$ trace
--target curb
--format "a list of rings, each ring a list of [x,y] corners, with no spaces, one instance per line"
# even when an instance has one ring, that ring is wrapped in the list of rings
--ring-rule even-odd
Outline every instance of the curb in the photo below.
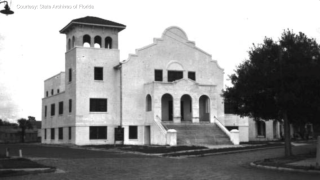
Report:
[[[254,167],[265,169],[276,170],[281,171],[296,172],[309,173],[313,173],[320,174],[320,171],[316,170],[310,170],[298,169],[285,167],[281,167],[267,166],[255,164],[256,163],[252,162],[249,164]]]
[[[189,155],[173,156],[166,156],[169,158],[184,158],[201,157],[208,156],[219,155],[230,154],[246,152],[254,151],[259,150],[266,150],[270,149],[283,148],[283,146],[276,146],[272,147],[259,148],[249,149],[239,150],[231,151],[221,152],[207,153],[206,155],[206,153],[198,155]],[[167,154],[163,154],[162,156],[166,155]]]

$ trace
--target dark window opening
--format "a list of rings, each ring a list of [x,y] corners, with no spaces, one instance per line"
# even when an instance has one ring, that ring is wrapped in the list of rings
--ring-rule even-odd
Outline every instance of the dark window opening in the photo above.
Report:
[[[112,38],[110,37],[106,37],[105,40],[105,48],[108,49],[112,49]]]
[[[54,90],[52,89],[51,91],[51,95],[54,95]]]
[[[100,99],[96,98],[91,98],[90,101],[90,112],[107,112],[107,99],[99,98]]]
[[[72,40],[68,39],[68,50],[72,49],[71,48],[71,41]]]
[[[67,128],[69,129],[69,134],[68,132],[69,136],[69,139],[70,141],[72,137],[71,132],[71,127]]]
[[[146,111],[152,111],[152,100],[150,95],[147,95],[146,100]]]
[[[75,37],[73,35],[72,40],[72,48],[76,47],[75,46]]]
[[[47,132],[45,128],[44,131],[44,139],[47,139]]]
[[[69,82],[73,81],[72,80],[72,70],[73,69],[69,68]]]
[[[256,120],[257,135],[260,136],[264,136],[265,138],[266,134],[266,126],[264,121],[262,121],[258,120],[257,122]]]
[[[136,126],[129,126],[129,139],[137,139],[138,137],[138,127]]]
[[[73,112],[72,111],[72,99],[69,99],[69,113]]]
[[[90,126],[90,130],[89,128],[90,132],[89,132],[90,134],[90,139],[107,139],[107,126]]]
[[[51,116],[54,116],[55,114],[55,104],[51,104]]]
[[[100,36],[96,36],[94,39],[94,47],[97,48],[101,48],[102,46],[101,44],[102,40],[101,42],[101,37]]]
[[[101,67],[94,67],[94,80],[103,80],[103,68]]]
[[[47,117],[47,106],[45,106],[45,109],[44,116]]]
[[[196,81],[196,73],[194,72],[188,72],[188,78],[192,80]]]
[[[62,140],[63,138],[63,128],[59,128],[59,140]]]
[[[163,81],[163,75],[162,70],[155,70],[155,81]]]
[[[86,34],[86,35],[83,36],[83,47],[91,47],[91,37],[90,36]]]
[[[49,95],[48,91],[46,91],[46,97],[50,96]]]
[[[54,140],[55,138],[55,129],[53,128],[51,128],[51,139]]]
[[[183,72],[181,71],[168,71],[168,82],[170,82],[184,78],[183,77]]]
[[[60,90],[58,88],[57,91],[58,95],[60,92]]]
[[[59,102],[59,115],[62,115],[63,113],[63,102]]]

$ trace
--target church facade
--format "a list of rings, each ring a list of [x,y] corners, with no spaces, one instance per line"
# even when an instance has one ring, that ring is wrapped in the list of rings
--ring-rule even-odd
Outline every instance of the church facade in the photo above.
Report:
[[[152,144],[163,145],[179,145],[179,138],[189,138],[181,136],[183,130],[179,130],[180,126],[193,128],[193,132],[200,131],[202,127],[214,126],[234,144],[237,144],[232,135],[224,126],[224,110],[223,99],[220,95],[223,87],[223,70],[211,56],[196,46],[194,42],[189,40],[186,33],[180,27],[170,27],[165,30],[160,38],[156,38],[150,45],[137,49],[135,54],[131,54],[125,61],[120,62],[118,43],[118,33],[125,29],[125,25],[94,17],[86,17],[73,20],[59,32],[67,35],[66,36],[65,71],[45,80],[44,97],[42,101],[43,114],[42,129],[42,143],[70,143],[79,145],[92,144],[113,144],[120,140],[125,144],[148,145]],[[193,143],[193,141],[186,140],[185,142]],[[212,138],[218,139],[218,135]],[[213,130],[210,134],[214,134]]]

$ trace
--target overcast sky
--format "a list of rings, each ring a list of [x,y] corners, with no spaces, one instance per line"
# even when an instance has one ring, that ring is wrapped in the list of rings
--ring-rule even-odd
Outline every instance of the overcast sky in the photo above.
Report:
[[[252,47],[252,43],[261,43],[265,36],[278,40],[284,29],[292,29],[295,33],[304,32],[308,36],[320,40],[320,0],[277,0],[182,0],[93,0],[87,1],[79,0],[75,1],[57,0],[12,0],[11,7],[15,14],[8,16],[0,14],[0,118],[15,120],[21,117],[35,116],[37,120],[41,120],[41,104],[44,93],[44,80],[55,75],[64,70],[65,37],[65,35],[58,32],[73,19],[88,16],[94,16],[124,24],[128,27],[119,33],[119,41],[120,56],[121,60],[128,59],[128,54],[135,53],[135,49],[143,47],[152,43],[154,38],[160,38],[164,30],[170,26],[177,26],[181,28],[187,33],[189,40],[195,41],[197,47],[212,55],[213,59],[218,61],[219,65],[225,70],[225,85],[230,86],[228,77],[241,62],[247,58],[248,50]],[[57,9],[53,7],[62,5],[65,9]],[[5,4],[1,3],[0,11]]]

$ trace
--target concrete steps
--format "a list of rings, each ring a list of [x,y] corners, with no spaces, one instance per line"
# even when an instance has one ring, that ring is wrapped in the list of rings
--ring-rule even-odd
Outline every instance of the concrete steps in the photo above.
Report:
[[[180,145],[232,145],[232,143],[229,138],[216,124],[210,123],[177,123],[167,122],[163,122],[161,123],[169,129],[175,129],[177,132],[177,144]]]

